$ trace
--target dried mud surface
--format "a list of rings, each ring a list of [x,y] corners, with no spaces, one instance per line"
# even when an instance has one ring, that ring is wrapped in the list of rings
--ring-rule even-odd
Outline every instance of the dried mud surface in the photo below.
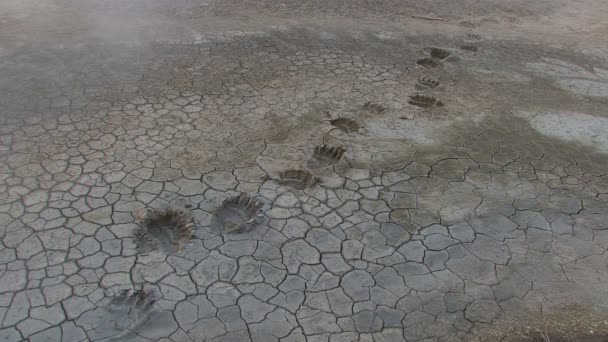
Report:
[[[479,3],[464,0],[446,3],[349,1],[212,1],[205,3],[181,0],[170,5],[148,1],[60,1],[40,3],[13,0],[0,3],[0,341],[477,341],[562,340],[605,341],[608,303],[608,57],[606,28],[599,20],[608,10],[604,1]]]

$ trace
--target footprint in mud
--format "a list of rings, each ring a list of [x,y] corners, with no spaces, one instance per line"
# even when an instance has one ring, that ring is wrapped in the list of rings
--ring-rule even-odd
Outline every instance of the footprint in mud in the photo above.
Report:
[[[174,206],[162,209],[147,210],[142,216],[142,220],[135,234],[135,243],[137,246],[137,252],[141,254],[146,254],[155,251],[161,251],[168,254],[178,252],[182,246],[188,243],[192,236],[192,232],[194,223],[189,209],[185,207],[179,207]]]
[[[464,38],[465,40],[470,41],[479,41],[483,38],[480,35],[472,33],[467,33]]]
[[[443,106],[443,103],[436,98],[432,96],[424,95],[416,94],[418,95],[410,96],[410,100],[407,102],[410,104],[419,107],[424,108],[428,108],[436,106]]]
[[[285,186],[295,189],[299,190],[303,190],[312,186],[318,182],[318,178],[313,175],[309,172],[305,170],[288,170],[280,172],[279,177],[278,183]]]
[[[350,133],[358,131],[361,127],[361,126],[358,122],[351,119],[343,118],[340,118],[336,119],[330,120],[330,124],[335,127],[346,133]]]
[[[474,45],[468,44],[463,44],[465,45],[461,45],[460,48],[461,50],[469,52],[476,52],[478,51],[478,47]]]
[[[330,165],[339,161],[343,158],[343,156],[346,151],[344,148],[324,145],[320,146],[316,146],[314,149],[313,156],[316,160],[326,164]]]
[[[435,88],[439,86],[440,82],[437,80],[433,78],[429,77],[420,77],[418,80],[417,84],[415,86],[416,89],[421,91]]]
[[[425,58],[419,59],[415,62],[419,65],[423,67],[431,69],[432,68],[439,68],[441,65],[441,63],[437,60],[433,58],[427,58],[429,57]]]
[[[224,233],[230,233],[234,232],[238,233],[251,230],[261,223],[262,217],[261,213],[262,203],[246,194],[241,194],[241,195],[226,199],[214,212],[214,216],[216,220],[215,225]]]
[[[448,51],[440,48],[433,48],[430,50],[430,54],[432,58],[434,58],[443,60],[452,54]]]
[[[108,341],[113,341],[128,340],[136,336],[138,328],[147,322],[156,318],[159,312],[154,305],[158,297],[155,291],[151,290],[135,290],[137,291],[124,290],[113,297],[105,299],[105,303],[103,303],[93,310],[88,311],[75,321],[86,329],[90,340],[108,339]]]
[[[371,102],[367,101],[369,102],[365,102],[363,106],[362,106],[364,110],[375,114],[381,114],[385,112],[386,110],[387,109],[383,106],[377,103]]]
[[[458,23],[459,25],[464,27],[473,28],[477,27],[478,26],[474,23],[468,20],[466,20]]]

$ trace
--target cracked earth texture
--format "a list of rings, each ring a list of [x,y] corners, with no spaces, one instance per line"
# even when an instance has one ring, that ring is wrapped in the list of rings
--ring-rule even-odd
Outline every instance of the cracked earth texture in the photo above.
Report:
[[[401,22],[352,23],[346,19],[309,23],[285,20],[270,2],[248,3],[249,15],[264,3],[277,12],[276,21],[243,19],[244,30],[231,27],[235,1],[187,7],[195,19],[151,6],[147,23],[125,20],[133,8],[99,9],[97,20],[66,1],[46,6],[8,1],[0,25],[0,190],[0,341],[331,341],[452,341],[480,339],[498,323],[575,304],[600,317],[608,307],[608,117],[608,50],[599,48],[572,33],[552,41],[534,36],[509,36],[483,23],[492,12],[499,17],[498,26],[518,20],[510,17],[525,5],[515,2],[509,11],[492,7],[470,20],[465,12],[434,11],[449,20],[428,22],[404,16]],[[152,219],[144,213],[175,206],[186,212],[177,238],[163,230],[172,219],[156,224],[152,243],[164,248],[138,249],[138,235]],[[223,230],[216,217],[221,203],[244,193],[258,201],[244,215],[225,210],[220,219],[244,222],[252,229]],[[333,10],[367,14],[369,3],[353,2],[352,7]],[[82,16],[61,25],[58,20],[75,11]],[[526,15],[532,16],[548,4],[540,1]],[[494,330],[491,341],[506,337]],[[383,9],[388,12],[398,4],[391,2]],[[595,330],[607,332],[606,321]],[[29,24],[35,27],[13,36]],[[302,13],[315,12],[301,4]],[[212,23],[200,24],[200,15]]]

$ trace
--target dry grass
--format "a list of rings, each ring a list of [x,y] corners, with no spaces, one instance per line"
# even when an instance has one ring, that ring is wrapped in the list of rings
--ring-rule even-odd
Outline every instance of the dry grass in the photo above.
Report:
[[[535,342],[608,342],[608,312],[601,312],[578,306],[568,306],[546,313],[541,310],[522,316],[516,319],[506,319],[492,325],[479,334],[473,341],[477,342],[488,341],[522,342],[526,341]]]

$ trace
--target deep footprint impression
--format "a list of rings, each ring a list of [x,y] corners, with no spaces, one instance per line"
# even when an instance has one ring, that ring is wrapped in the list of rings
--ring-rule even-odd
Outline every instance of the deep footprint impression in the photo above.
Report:
[[[420,77],[415,87],[416,87],[417,90],[423,90],[432,89],[438,87],[440,83],[439,81],[433,78],[427,77]]]
[[[135,235],[135,241],[138,253],[143,254],[149,253],[155,251],[161,251],[168,254],[179,251],[183,245],[188,243],[192,236],[192,232],[194,223],[191,214],[187,208],[170,207],[169,208],[161,209],[148,210]]]
[[[327,164],[332,164],[337,162],[341,160],[343,156],[346,151],[345,149],[341,147],[323,145],[321,146],[316,146],[314,149],[313,157],[317,160]]]
[[[428,108],[436,106],[443,106],[443,103],[436,98],[432,96],[424,95],[416,94],[418,95],[411,96],[409,101],[407,102],[410,104],[415,106],[424,108]]]
[[[339,119],[334,119],[330,121],[330,124],[335,127],[346,133],[350,133],[358,131],[361,127],[359,123],[356,121],[351,119],[343,118],[337,118]]]
[[[285,186],[299,190],[303,190],[312,186],[319,181],[317,178],[309,172],[304,170],[288,170],[280,172],[278,183]]]
[[[214,213],[221,231],[225,233],[229,233],[236,232],[236,233],[249,231],[259,224],[261,219],[260,215],[260,211],[263,205],[262,203],[246,194],[242,194],[228,199],[227,199],[218,207]]]
[[[149,320],[153,319],[158,312],[155,308],[155,304],[158,294],[152,290],[141,290],[131,291],[127,289],[112,297],[107,298],[95,309],[84,314],[80,319],[81,322],[95,322],[89,331],[89,336],[93,339],[109,339],[109,341],[125,341],[134,338],[137,334],[137,329]]]

